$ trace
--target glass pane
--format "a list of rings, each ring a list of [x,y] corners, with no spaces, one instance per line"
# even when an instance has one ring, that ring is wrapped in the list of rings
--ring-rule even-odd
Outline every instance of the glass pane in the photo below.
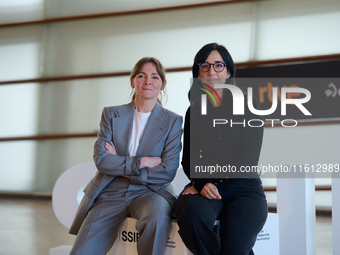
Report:
[[[96,137],[90,138],[81,138],[69,139],[34,141],[0,142],[0,160],[1,164],[0,177],[0,191],[34,191],[51,192],[56,181],[63,172],[69,168],[80,163],[92,161],[93,147]]]
[[[1,121],[0,130],[0,137],[30,136],[37,134],[38,130],[39,114],[39,84],[18,84],[14,85],[4,85],[0,86],[0,117]]]
[[[217,7],[199,8],[188,11],[163,12],[161,16],[157,12],[145,15],[131,15],[101,19],[85,20],[69,22],[55,23],[49,25],[46,38],[45,69],[45,75],[49,76],[75,74],[130,71],[139,59],[146,56],[152,56],[158,58],[166,68],[176,67],[191,66],[194,55],[206,43],[215,41],[225,45],[233,56],[236,62],[249,61],[251,37],[251,13],[252,9],[250,3],[243,5],[227,5],[222,8]],[[215,15],[205,15],[210,11]]]
[[[31,20],[42,19],[44,16],[44,0],[2,0],[0,3],[0,23],[6,23]]]

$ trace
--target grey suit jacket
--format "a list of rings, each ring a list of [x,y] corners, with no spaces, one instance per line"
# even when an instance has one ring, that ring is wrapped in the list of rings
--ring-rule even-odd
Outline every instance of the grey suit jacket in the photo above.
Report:
[[[69,231],[70,234],[77,234],[82,223],[97,197],[114,178],[123,175],[130,175],[130,184],[146,185],[167,199],[170,205],[173,206],[176,200],[173,189],[170,183],[175,176],[179,163],[179,154],[181,150],[182,117],[164,108],[158,102],[151,113],[138,147],[136,156],[129,156],[129,144],[131,135],[135,109],[135,104],[132,102],[126,105],[107,107],[103,109],[98,138],[94,146],[94,160],[98,171],[95,176],[84,189],[85,194],[80,204],[74,220]],[[142,156],[151,157],[162,157],[162,163],[158,166],[151,168],[139,168],[140,160]],[[118,155],[113,155],[106,152],[105,145],[106,142],[113,142]]]

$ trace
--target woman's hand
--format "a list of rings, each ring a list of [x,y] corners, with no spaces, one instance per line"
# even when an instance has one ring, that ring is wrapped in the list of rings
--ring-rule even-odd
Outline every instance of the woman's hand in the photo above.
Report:
[[[191,186],[189,187],[182,192],[182,195],[197,194],[198,194],[198,191],[193,187],[195,186]]]
[[[217,188],[214,184],[210,183],[207,183],[202,189],[200,193],[203,196],[209,199],[220,199],[222,198],[219,193]]]
[[[140,163],[140,168],[144,168],[147,167],[151,168],[159,165],[162,163],[160,157],[142,157]]]
[[[111,144],[107,142],[105,144],[106,152],[107,152],[113,155],[117,155],[117,153],[113,143],[111,141]]]

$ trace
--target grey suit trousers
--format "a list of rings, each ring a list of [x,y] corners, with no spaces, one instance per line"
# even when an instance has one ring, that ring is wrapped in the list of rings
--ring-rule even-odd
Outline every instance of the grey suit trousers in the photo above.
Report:
[[[165,253],[165,245],[170,229],[172,211],[169,202],[163,197],[150,189],[144,185],[131,185],[129,179],[122,177],[117,177],[108,185],[98,197],[85,219],[80,229],[70,254],[73,255],[105,255],[111,248],[117,236],[118,231],[125,218],[130,217],[137,219],[136,228],[139,234],[139,238],[137,244],[137,250],[139,255],[161,255]]]

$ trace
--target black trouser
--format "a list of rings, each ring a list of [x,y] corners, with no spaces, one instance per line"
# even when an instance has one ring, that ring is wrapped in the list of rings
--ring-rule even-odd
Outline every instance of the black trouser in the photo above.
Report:
[[[262,185],[260,179],[229,179],[216,185],[222,198],[221,200],[211,200],[204,197],[199,194],[195,195],[180,195],[177,201],[175,209],[178,224],[180,228],[179,233],[187,248],[196,255],[249,255],[254,254],[252,250],[258,234],[261,230],[266,220],[268,211],[267,204]],[[216,219],[220,220],[219,232],[214,224]]]

